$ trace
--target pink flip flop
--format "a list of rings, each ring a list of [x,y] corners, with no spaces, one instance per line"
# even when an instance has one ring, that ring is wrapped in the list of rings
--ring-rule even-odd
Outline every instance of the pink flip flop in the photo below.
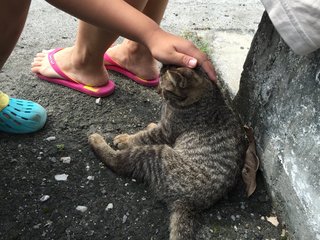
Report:
[[[147,80],[139,77],[133,73],[126,69],[122,67],[117,63],[113,60],[111,58],[106,52],[104,55],[104,60],[109,63],[107,64],[105,64],[106,69],[108,70],[112,70],[120,73],[126,76],[139,84],[146,86],[153,87],[157,86],[159,83],[160,78],[158,77],[154,79],[149,79]]]
[[[48,59],[51,66],[56,72],[58,74],[62,77],[60,78],[55,78],[47,77],[38,73],[37,74],[38,77],[43,80],[53,83],[65,86],[70,88],[95,97],[104,97],[109,95],[113,93],[115,88],[115,85],[113,81],[109,80],[107,84],[103,86],[97,87],[93,87],[85,85],[74,80],[69,77],[64,73],[62,71],[58,66],[54,58],[54,54],[59,51],[63,49],[64,48],[58,48],[48,53]]]

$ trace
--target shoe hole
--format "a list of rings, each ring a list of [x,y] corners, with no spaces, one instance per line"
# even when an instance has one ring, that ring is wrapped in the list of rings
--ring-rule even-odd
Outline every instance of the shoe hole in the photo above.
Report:
[[[10,119],[10,115],[6,114],[8,113],[3,113],[3,115],[5,118]]]
[[[19,112],[21,112],[21,110],[16,108],[13,109]]]
[[[14,123],[17,125],[21,125],[21,123],[16,120],[14,120]]]
[[[5,127],[8,128],[12,129],[13,128],[9,125],[7,124],[3,124],[7,126]]]

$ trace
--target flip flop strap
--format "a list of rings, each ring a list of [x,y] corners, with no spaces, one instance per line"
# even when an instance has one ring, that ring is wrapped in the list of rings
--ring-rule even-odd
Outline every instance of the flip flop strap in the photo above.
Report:
[[[111,67],[113,65],[119,67],[121,67],[121,65],[116,62],[106,53],[104,55],[104,60],[108,62],[109,64],[110,62]]]
[[[55,60],[54,55],[55,53],[62,50],[64,48],[57,48],[52,51],[48,53],[48,59],[51,66],[57,74],[58,74],[63,78],[67,80],[76,82],[78,82],[74,80],[69,77],[63,72],[61,70],[57,64]]]

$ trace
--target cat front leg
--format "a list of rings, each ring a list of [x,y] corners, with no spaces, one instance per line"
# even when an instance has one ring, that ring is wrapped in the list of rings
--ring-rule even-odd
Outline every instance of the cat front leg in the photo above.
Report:
[[[95,133],[91,135],[90,135],[88,139],[90,145],[94,152],[96,156],[108,166],[110,167],[114,167],[116,164],[116,151],[109,146],[101,135]]]
[[[121,150],[122,149],[130,148],[128,147],[134,145],[134,144],[132,140],[133,135],[131,135],[124,133],[126,134],[122,134],[118,135],[114,138],[113,143],[117,148]]]
[[[146,130],[150,130],[157,127],[158,125],[155,123],[151,123],[147,125],[149,126],[146,127]]]
[[[164,134],[163,130],[158,125],[154,123],[150,123],[145,129],[136,133],[131,135],[127,134],[121,134],[115,137],[113,142],[115,146],[119,149],[125,149],[134,146],[148,145],[167,144],[168,142],[165,137]]]

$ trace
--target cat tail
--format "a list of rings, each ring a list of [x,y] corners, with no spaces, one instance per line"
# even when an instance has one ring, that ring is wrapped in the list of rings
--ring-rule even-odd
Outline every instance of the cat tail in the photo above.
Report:
[[[176,201],[171,206],[170,227],[170,240],[194,240],[195,238],[195,212],[193,211],[184,204],[180,202]]]

